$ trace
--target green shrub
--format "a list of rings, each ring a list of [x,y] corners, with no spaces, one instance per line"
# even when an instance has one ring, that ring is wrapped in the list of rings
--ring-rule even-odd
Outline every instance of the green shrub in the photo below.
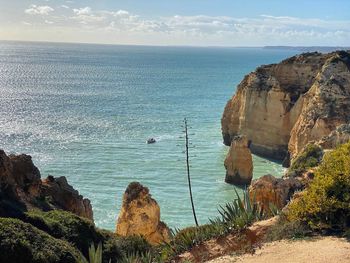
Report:
[[[228,233],[227,228],[220,222],[216,222],[216,224],[213,220],[210,224],[202,225],[195,227],[191,227],[185,228],[181,230],[177,230],[174,232],[174,236],[170,244],[169,250],[170,254],[174,254],[175,255],[190,249],[194,246],[212,238],[218,237]]]
[[[129,255],[135,254],[140,255],[144,255],[149,252],[153,252],[153,248],[144,238],[140,236],[136,236],[122,237],[115,236],[106,240],[103,245],[103,258],[110,259],[112,263],[115,263]]]
[[[0,218],[0,262],[23,263],[23,262],[38,263],[53,263],[57,262],[64,263],[75,263],[76,259],[79,255],[79,252],[68,243],[64,241],[56,239],[44,232],[27,223],[25,223],[17,219],[7,218]]]
[[[292,220],[300,220],[309,224],[313,229],[346,230],[350,225],[350,142],[340,146],[333,151],[326,153],[321,164],[315,174],[314,180],[310,183],[309,187],[299,199],[293,201],[289,207],[288,217]]]
[[[275,241],[285,239],[297,239],[304,238],[312,234],[312,232],[310,228],[305,222],[297,221],[290,221],[283,215],[281,215],[277,223],[268,229],[268,230],[265,237],[265,241]]]
[[[109,231],[97,229],[90,220],[83,218],[69,212],[58,210],[54,210],[46,212],[39,210],[32,210],[28,212],[27,211],[25,221],[46,232],[55,238],[62,239],[69,242],[79,249],[85,257],[88,257],[89,245],[102,243],[103,251],[103,262],[109,262],[110,258],[112,263],[114,263],[131,253],[145,253],[152,248],[144,238],[137,236],[125,237],[121,237]]]
[[[314,144],[308,144],[296,158],[292,163],[288,171],[288,175],[292,175],[296,176],[306,171],[310,168],[315,167],[319,164],[321,160],[323,155],[323,151],[321,147]]]
[[[54,210],[46,212],[39,210],[32,210],[27,212],[25,221],[46,232],[52,236],[56,238],[65,240],[71,243],[76,247],[86,256],[87,256],[90,244],[97,244],[104,241],[104,237],[101,232],[98,231],[90,220],[80,217],[72,213],[60,210]]]

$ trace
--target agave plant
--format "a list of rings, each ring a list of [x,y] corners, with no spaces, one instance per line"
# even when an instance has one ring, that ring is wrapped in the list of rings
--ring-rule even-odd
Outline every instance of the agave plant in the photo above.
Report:
[[[235,188],[236,197],[238,197],[233,201],[222,206],[217,210],[221,216],[221,221],[225,224],[230,228],[241,229],[249,225],[255,221],[265,218],[265,213],[258,204],[254,201],[255,199],[254,197],[252,201],[246,188],[243,192],[243,200],[239,195]]]
[[[155,255],[152,254],[151,251],[149,251],[145,253],[132,253],[125,256],[123,258],[120,262],[121,263],[151,263],[160,262],[160,261],[156,259]]]
[[[96,249],[93,243],[92,243],[90,247],[88,252],[89,256],[89,260],[88,260],[81,254],[79,259],[76,261],[79,263],[102,263],[102,245],[103,244],[99,243]],[[111,261],[112,260],[108,261],[111,262]]]
[[[214,219],[209,219],[209,224],[193,227],[189,227],[181,230],[177,229],[171,231],[172,239],[169,243],[163,244],[162,251],[168,258],[179,254],[209,239],[225,235],[233,231],[242,229],[248,226],[254,222],[265,218],[267,215],[259,205],[255,202],[255,198],[251,199],[246,188],[243,192],[243,197],[241,198],[235,189],[236,197],[233,201],[222,206],[218,210],[220,215]]]

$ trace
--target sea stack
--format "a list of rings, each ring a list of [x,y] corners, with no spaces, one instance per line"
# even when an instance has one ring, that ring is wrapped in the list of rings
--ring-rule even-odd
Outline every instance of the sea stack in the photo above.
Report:
[[[346,51],[339,51],[326,54],[316,52],[306,53],[289,58],[277,64],[266,65],[259,67],[253,72],[247,75],[238,86],[236,93],[226,105],[222,118],[222,131],[224,142],[228,147],[236,134],[245,134],[251,143],[250,148],[252,153],[267,157],[283,160],[288,155],[292,160],[310,141],[318,141],[325,136],[327,136],[340,125],[349,123],[350,101],[350,53]]]
[[[230,148],[225,160],[224,164],[226,169],[226,173],[225,182],[232,184],[239,185],[247,185],[251,182],[253,174],[253,167],[252,156],[251,152],[249,148],[247,137],[239,135],[233,138],[231,144]]]
[[[151,196],[148,188],[137,182],[131,182],[128,186],[124,194],[122,207],[117,221],[116,232],[117,234],[122,236],[139,235],[144,236],[146,240],[152,244],[158,244],[169,240],[169,230],[165,223],[160,220],[160,208],[156,201]]]

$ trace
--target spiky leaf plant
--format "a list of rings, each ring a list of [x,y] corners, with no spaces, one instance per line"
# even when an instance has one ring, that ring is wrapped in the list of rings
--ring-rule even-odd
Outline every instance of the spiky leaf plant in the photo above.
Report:
[[[102,263],[102,245],[103,244],[99,243],[96,249],[95,247],[96,246],[92,243],[90,247],[88,252],[89,256],[89,260],[87,260],[82,254],[80,257],[77,261],[79,263]]]

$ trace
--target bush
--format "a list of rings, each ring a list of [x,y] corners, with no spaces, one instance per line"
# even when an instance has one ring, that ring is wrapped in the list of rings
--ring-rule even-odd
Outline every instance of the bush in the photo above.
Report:
[[[306,171],[310,168],[315,167],[319,164],[321,160],[323,155],[323,151],[321,147],[314,144],[308,144],[296,158],[292,163],[288,171],[288,175],[292,175],[296,176],[301,174]]]
[[[132,253],[145,253],[152,248],[144,238],[138,236],[124,237],[120,237],[109,231],[97,229],[91,221],[66,211],[58,210],[54,210],[46,212],[39,210],[32,210],[26,213],[25,221],[46,232],[55,238],[62,239],[71,243],[81,251],[85,257],[88,257],[88,252],[91,244],[96,244],[102,243],[103,249],[103,262],[109,262],[109,259],[113,263]]]
[[[23,263],[23,262],[34,263],[75,263],[76,259],[79,255],[79,252],[68,243],[64,241],[56,239],[44,232],[27,223],[25,223],[17,219],[7,218],[0,218],[0,262]]]
[[[225,225],[220,222],[215,222],[213,221],[209,224],[203,225],[196,227],[188,227],[181,230],[177,230],[174,232],[174,236],[169,245],[164,251],[168,256],[177,255],[192,248],[193,247],[207,240],[227,234],[228,230]]]
[[[65,240],[71,243],[76,247],[86,256],[87,256],[90,244],[97,244],[103,241],[105,237],[104,237],[102,233],[97,230],[92,222],[87,219],[78,216],[69,212],[64,211],[60,210],[54,210],[46,212],[39,210],[32,210],[28,212],[27,211],[25,221],[42,230],[46,232],[52,236],[56,238]]]
[[[103,258],[107,259],[111,259],[111,263],[115,263],[128,256],[129,255],[145,255],[152,252],[153,253],[152,247],[144,238],[140,236],[119,237],[113,236],[115,237],[107,239],[103,245]]]
[[[299,199],[292,201],[289,207],[288,214],[289,219],[294,220],[300,220],[309,224],[309,226],[315,229],[342,230],[346,230],[350,225],[350,142],[340,146],[336,149],[330,152],[326,153],[321,164],[315,174],[314,180],[310,183],[309,187],[302,195]]]
[[[312,234],[312,232],[310,228],[305,222],[297,221],[290,221],[282,214],[279,218],[277,223],[270,228],[268,230],[264,239],[269,242],[274,241],[276,241],[284,239],[297,239],[304,238]]]

